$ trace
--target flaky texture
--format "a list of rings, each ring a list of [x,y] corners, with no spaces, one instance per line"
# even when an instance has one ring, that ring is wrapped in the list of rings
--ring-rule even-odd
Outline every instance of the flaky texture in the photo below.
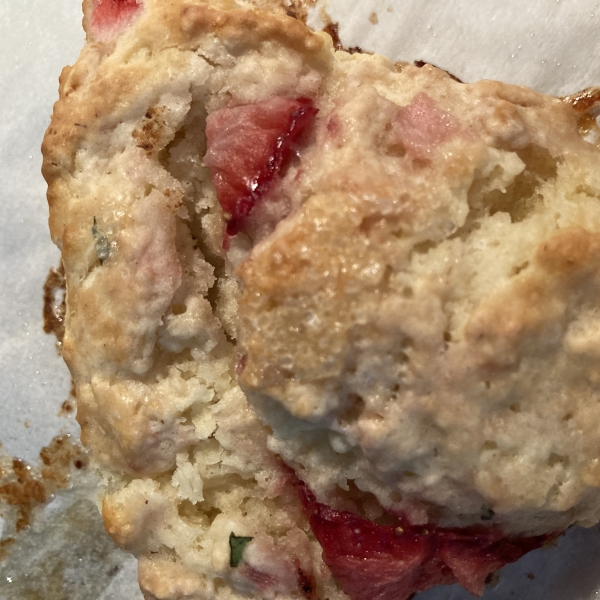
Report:
[[[62,72],[58,104],[44,142],[44,174],[49,184],[50,228],[65,263],[68,308],[63,351],[76,385],[82,437],[105,477],[102,507],[106,528],[118,544],[140,557],[140,583],[147,599],[345,598],[324,563],[294,488],[290,465],[324,503],[377,519],[386,511],[406,514],[414,522],[466,527],[488,517],[510,535],[531,535],[557,531],[574,522],[589,525],[600,519],[600,318],[596,301],[600,290],[600,175],[597,147],[582,138],[572,106],[529,90],[493,82],[463,85],[435,68],[394,65],[383,57],[334,52],[329,36],[314,33],[273,5],[268,13],[235,4],[148,0],[109,26],[96,16],[97,2],[85,3],[86,46],[75,66]],[[226,107],[253,104],[273,97],[312,98],[319,112],[298,162],[282,174],[276,192],[285,202],[288,217],[259,234],[224,240],[224,217],[204,163],[206,116]],[[240,566],[231,566],[229,536],[252,537]]]

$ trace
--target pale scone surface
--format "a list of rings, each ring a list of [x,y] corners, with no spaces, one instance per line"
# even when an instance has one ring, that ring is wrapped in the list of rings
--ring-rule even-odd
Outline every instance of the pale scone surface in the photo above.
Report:
[[[322,502],[376,519],[386,510],[407,514],[413,520],[457,527],[481,522],[482,510],[507,533],[528,535],[559,530],[572,523],[592,524],[600,519],[600,317],[598,313],[600,236],[598,148],[581,137],[572,107],[531,91],[491,82],[463,85],[433,67],[398,66],[381,57],[334,52],[329,36],[309,32],[298,20],[228,3],[210,8],[198,1],[146,0],[140,10],[114,30],[94,26],[92,1],[85,3],[88,41],[76,65],[63,71],[60,97],[44,145],[52,237],[63,252],[68,300],[64,354],[76,383],[82,437],[104,474],[103,514],[108,531],[120,545],[140,557],[140,582],[147,598],[345,598],[324,565],[294,488],[290,465]],[[319,112],[304,148],[274,189],[293,211],[254,244],[242,232],[225,251],[223,215],[204,163],[206,115],[226,107],[256,103],[277,96],[312,99]],[[229,534],[251,537],[241,567],[230,566]]]

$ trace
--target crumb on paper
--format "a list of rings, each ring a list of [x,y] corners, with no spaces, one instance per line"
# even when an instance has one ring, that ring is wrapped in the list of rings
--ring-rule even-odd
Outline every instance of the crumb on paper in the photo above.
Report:
[[[58,489],[68,488],[72,469],[84,469],[88,463],[87,453],[80,445],[72,440],[70,435],[62,435],[54,438],[49,445],[42,448],[40,452],[41,466],[35,468],[19,458],[0,456],[0,514],[6,521],[6,536],[0,543],[7,545],[6,540],[30,526],[36,509],[46,503]]]
[[[38,512],[34,526],[21,533],[0,542],[0,559],[2,575],[0,579],[0,598],[59,600],[71,599],[126,598],[130,600],[143,600],[141,593],[136,590],[133,574],[135,567],[133,561],[119,549],[104,531],[101,518],[94,500],[95,480],[90,472],[86,471],[73,478],[72,487],[52,501],[52,507]],[[123,582],[131,577],[129,584]],[[115,581],[118,575],[120,582]]]
[[[10,537],[0,540],[0,563],[8,556],[8,552],[10,551],[10,547],[15,543],[15,539]]]
[[[61,405],[58,415],[60,417],[69,417],[75,412],[76,408],[76,389],[73,380],[71,380],[71,385],[70,389],[69,396]]]
[[[376,12],[372,12],[369,17],[369,21],[374,25],[375,25],[379,23],[379,20]]]
[[[68,416],[72,414],[75,410],[75,401],[74,397],[70,397],[70,398],[64,401],[61,406],[58,416]]]
[[[486,587],[489,588],[493,588],[497,586],[499,582],[500,578],[500,573],[501,572],[498,571],[491,573],[488,577],[486,581]]]

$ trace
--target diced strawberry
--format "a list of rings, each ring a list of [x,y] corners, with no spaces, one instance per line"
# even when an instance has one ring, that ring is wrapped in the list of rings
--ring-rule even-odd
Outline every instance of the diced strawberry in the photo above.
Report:
[[[104,30],[113,30],[118,29],[130,23],[135,14],[142,8],[142,0],[96,0],[93,11],[91,20],[92,28],[97,32]]]
[[[407,154],[413,158],[427,160],[432,150],[458,133],[461,128],[459,123],[453,115],[437,106],[433,99],[425,93],[419,93],[410,104],[399,109],[396,117],[392,124],[391,143],[401,143],[406,150]]]
[[[309,516],[311,528],[323,549],[323,559],[347,595],[353,600],[405,600],[415,592],[423,591],[435,585],[459,583],[473,594],[479,596],[483,593],[485,581],[489,574],[507,564],[515,561],[527,552],[539,547],[558,534],[519,538],[505,537],[497,527],[474,526],[462,529],[441,528],[434,525],[414,526],[399,518],[396,526],[381,526],[348,512],[334,510],[318,502],[306,485],[298,480],[297,487],[304,506]]]
[[[208,117],[206,126],[207,150],[204,161],[211,171],[211,179],[216,189],[218,199],[227,217],[227,234],[234,235],[243,228],[245,219],[256,205],[267,193],[276,177],[296,150],[295,146],[300,134],[311,125],[317,112],[311,100],[306,98],[294,99],[283,97],[275,97],[255,104],[217,110]]]

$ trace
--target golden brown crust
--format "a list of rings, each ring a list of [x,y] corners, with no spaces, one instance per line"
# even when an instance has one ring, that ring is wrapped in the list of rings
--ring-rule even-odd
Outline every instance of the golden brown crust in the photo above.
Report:
[[[275,41],[288,45],[307,56],[316,55],[322,51],[324,46],[323,38],[307,29],[300,21],[268,13],[251,12],[246,10],[234,10],[220,11],[214,10],[205,5],[195,5],[183,4],[177,20],[181,25],[182,38],[177,41],[191,43],[195,39],[208,33],[215,34],[229,45],[233,52],[243,52],[266,41]]]
[[[596,275],[600,266],[600,235],[577,226],[563,229],[539,245],[534,262],[542,268],[527,277],[519,279],[501,293],[481,304],[473,314],[465,329],[466,337],[477,349],[480,365],[487,369],[500,369],[509,367],[517,361],[519,348],[524,337],[540,335],[543,328],[560,319],[564,314],[572,290],[585,286],[585,279]]]
[[[563,97],[562,100],[573,107],[578,113],[582,113],[595,112],[600,101],[600,87],[590,87],[571,95]]]

